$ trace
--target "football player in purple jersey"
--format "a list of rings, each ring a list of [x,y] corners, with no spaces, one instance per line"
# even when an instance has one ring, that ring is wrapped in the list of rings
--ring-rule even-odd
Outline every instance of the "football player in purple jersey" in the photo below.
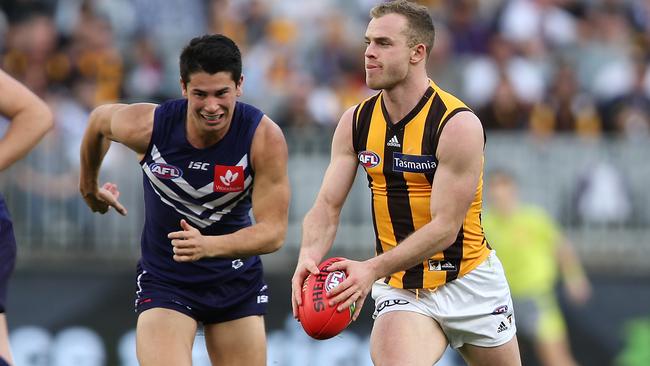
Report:
[[[104,213],[111,207],[126,216],[126,209],[118,200],[119,192],[115,184],[98,185],[98,175],[102,159],[112,141],[120,142],[137,153],[143,172],[145,209],[145,221],[141,242],[142,255],[137,268],[135,309],[138,314],[136,344],[138,359],[141,365],[191,365],[193,343],[198,325],[203,324],[206,345],[211,361],[214,365],[266,365],[266,342],[264,320],[268,299],[259,255],[276,251],[281,247],[287,227],[290,190],[287,172],[287,146],[280,128],[257,108],[236,100],[241,96],[243,81],[241,55],[235,43],[223,35],[208,35],[195,38],[184,48],[180,58],[180,85],[184,98],[165,102],[159,105],[143,103],[102,105],[93,111],[82,143],[80,187],[82,196],[93,211]],[[252,208],[254,224],[249,214]]]

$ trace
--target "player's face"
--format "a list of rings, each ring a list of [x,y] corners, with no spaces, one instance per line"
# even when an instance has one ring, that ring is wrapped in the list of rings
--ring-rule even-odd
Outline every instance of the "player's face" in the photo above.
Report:
[[[372,19],[368,25],[365,36],[367,46],[365,54],[365,60],[366,82],[369,88],[377,90],[380,89],[390,89],[406,78],[408,74],[412,49],[407,44],[407,38],[405,32],[407,28],[407,21],[404,16],[397,14],[388,14],[381,17]]]
[[[200,133],[212,133],[225,134],[231,122],[237,98],[241,95],[241,89],[243,78],[236,84],[233,80],[230,72],[219,72],[214,74],[210,74],[205,72],[197,72],[190,75],[190,79],[187,84],[181,83],[183,95],[188,99],[188,123]]]
[[[515,184],[509,179],[501,177],[494,177],[489,182],[490,188],[488,192],[488,198],[490,201],[493,208],[498,212],[504,214],[510,214],[516,205],[517,197],[517,190]]]

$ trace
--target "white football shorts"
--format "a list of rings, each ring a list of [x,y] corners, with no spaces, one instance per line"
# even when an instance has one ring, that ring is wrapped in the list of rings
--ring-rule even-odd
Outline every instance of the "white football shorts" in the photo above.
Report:
[[[512,301],[509,288],[502,265],[493,250],[483,263],[462,277],[445,284],[433,290],[424,289],[416,291],[391,287],[380,280],[374,283],[372,289],[372,296],[375,301],[374,319],[392,311],[411,311],[433,318],[441,327],[452,347],[459,348],[465,344],[469,344],[482,347],[494,347],[504,344],[515,336],[516,330]]]

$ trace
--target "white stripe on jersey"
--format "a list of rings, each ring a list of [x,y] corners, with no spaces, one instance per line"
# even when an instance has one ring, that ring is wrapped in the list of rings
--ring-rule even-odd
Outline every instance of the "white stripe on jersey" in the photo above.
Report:
[[[214,213],[210,216],[210,219],[216,221],[220,221],[223,215],[224,215],[230,212],[240,201],[246,197],[249,193],[247,193],[243,195],[237,200],[230,205],[221,210]],[[247,182],[249,178],[250,180],[250,175],[247,179]],[[247,188],[248,184],[246,184]]]
[[[179,209],[175,205],[160,194],[160,193],[151,182],[150,183],[154,189],[154,192],[159,195],[161,201],[171,207],[176,211],[187,218],[191,222],[197,226],[204,228],[211,225],[215,221],[202,220],[192,214]]]
[[[249,188],[252,182],[252,176],[249,175],[244,182],[244,186],[243,191],[239,192],[233,192],[227,193],[220,197],[215,200],[208,202],[204,203],[203,206],[209,209],[213,209],[220,206],[233,199],[238,195],[242,194],[242,192],[246,192]],[[250,193],[245,193],[237,202],[243,198]]]
[[[233,192],[227,193],[212,201],[201,204],[190,202],[181,197],[153,174],[148,163],[142,163],[142,169],[146,174],[153,189],[163,202],[181,214],[185,216],[194,224],[202,228],[209,226],[222,219],[222,217],[230,212],[239,202],[250,194],[249,188],[252,183],[252,176],[249,175],[244,182],[244,188],[242,192]],[[203,187],[197,189],[192,187],[184,178],[180,177],[169,180],[190,196],[196,199],[199,199],[213,192],[214,180]],[[199,216],[207,210],[212,210],[236,198],[239,194],[240,197],[229,205],[215,212],[209,218],[201,219]],[[168,164],[161,155],[155,144],[152,148],[152,159],[157,163]],[[245,169],[247,166],[247,154],[245,154],[237,165],[241,166]],[[180,209],[171,201],[181,205],[188,211]],[[163,193],[169,198],[164,198]]]
[[[182,204],[195,214],[200,214],[206,209],[200,205],[195,204],[185,200],[180,197],[172,190],[168,187],[155,176],[151,171],[149,166],[145,162],[143,165],[143,169],[154,189],[160,196],[160,191],[161,191],[178,203]]]
[[[213,192],[214,181],[213,181],[198,189],[193,187],[181,177],[173,178],[172,181],[176,183],[178,187],[194,198],[200,198]],[[207,206],[205,207],[213,208],[222,204],[233,198],[238,193],[229,193],[212,202],[213,206]],[[151,155],[153,160],[158,163],[168,164],[161,155],[155,144],[152,147]],[[247,154],[245,154],[239,162],[235,166],[242,166],[244,170],[247,168],[248,164]],[[244,189],[248,188],[248,179],[245,183]]]

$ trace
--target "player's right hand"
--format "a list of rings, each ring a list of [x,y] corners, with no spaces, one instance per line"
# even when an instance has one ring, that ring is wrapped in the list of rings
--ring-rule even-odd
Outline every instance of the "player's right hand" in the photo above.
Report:
[[[292,288],[292,309],[294,318],[298,319],[298,308],[302,303],[302,288],[305,280],[309,274],[317,275],[319,272],[317,261],[312,258],[300,256],[291,282]]]
[[[94,192],[82,193],[83,199],[93,212],[98,212],[102,214],[106,213],[111,206],[120,214],[124,216],[127,214],[127,210],[118,200],[120,194],[116,184],[108,182]]]

